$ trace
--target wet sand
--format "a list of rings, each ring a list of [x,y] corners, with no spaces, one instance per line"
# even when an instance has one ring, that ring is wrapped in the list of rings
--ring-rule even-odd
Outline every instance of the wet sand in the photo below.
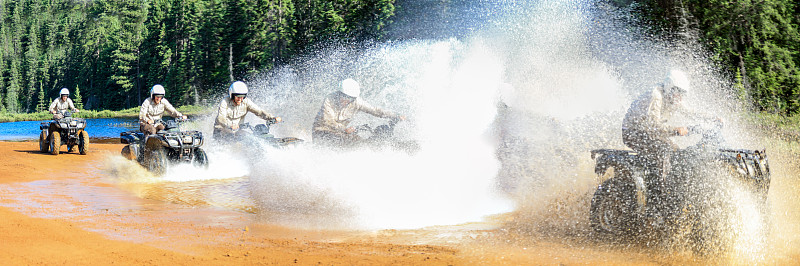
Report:
[[[296,231],[285,228],[248,223],[247,218],[250,214],[221,210],[175,206],[179,213],[164,210],[168,206],[157,206],[155,211],[136,212],[129,221],[114,222],[109,219],[34,218],[7,207],[0,208],[0,257],[5,258],[1,264],[93,264],[97,263],[148,264],[279,264],[418,264],[422,263],[443,264],[459,264],[455,249],[428,245],[398,245],[370,240],[371,236],[350,241],[334,241],[328,240],[355,237],[361,233],[314,232]],[[91,176],[96,164],[107,156],[117,154],[123,144],[92,144],[87,155],[69,154],[52,155],[39,153],[35,142],[0,142],[0,170],[3,174],[0,183],[9,185],[46,180],[64,181],[82,177],[88,186],[111,186],[97,181],[97,177]],[[85,228],[102,228],[107,226],[127,230],[136,227],[146,227],[157,236],[130,241],[114,240],[114,235],[89,231]],[[206,223],[191,220],[205,216],[228,216],[228,220],[242,222]],[[131,198],[130,204],[168,205]],[[105,228],[112,232],[115,228]],[[174,218],[189,218],[184,220]]]
[[[258,222],[257,214],[220,208],[164,202],[156,199],[140,198],[104,179],[99,169],[103,161],[112,156],[119,156],[122,144],[92,144],[87,155],[69,154],[52,155],[39,153],[36,142],[0,142],[0,241],[0,255],[3,264],[15,265],[24,264],[201,264],[205,265],[260,264],[384,265],[389,264],[412,265],[508,265],[603,264],[616,265],[707,264],[706,260],[680,254],[660,255],[652,250],[626,248],[583,239],[536,237],[514,227],[513,214],[496,217],[492,222],[451,226],[439,226],[415,230],[347,231],[323,230],[302,230]],[[782,264],[799,258],[794,248],[790,248],[789,256],[773,261]],[[83,199],[75,194],[95,199]]]

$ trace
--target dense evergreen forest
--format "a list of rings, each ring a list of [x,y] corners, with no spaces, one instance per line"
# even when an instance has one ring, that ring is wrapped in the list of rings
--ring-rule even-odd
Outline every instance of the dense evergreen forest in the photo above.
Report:
[[[377,41],[394,38],[447,37],[441,35],[450,25],[427,23],[420,27],[405,27],[412,20],[458,23],[464,5],[480,6],[488,11],[502,0],[163,0],[0,0],[0,112],[21,113],[43,110],[61,87],[67,87],[80,94],[84,108],[118,110],[139,105],[153,84],[159,83],[167,86],[170,100],[178,104],[200,104],[200,99],[220,94],[231,81],[284,64],[293,58],[313,50],[317,45],[338,41],[346,42]],[[721,68],[736,79],[739,90],[756,110],[787,115],[800,114],[800,6],[792,0],[605,0],[615,6],[628,9],[646,21],[655,35],[669,38],[672,33],[697,32],[701,43],[706,46]]]
[[[180,104],[195,104],[204,96],[225,90],[232,79],[241,79],[249,73],[271,68],[322,40],[361,40],[378,38],[394,12],[393,0],[306,0],[302,1],[280,0],[0,0],[0,104],[0,111],[16,113],[43,110],[56,95],[61,87],[67,87],[80,94],[84,108],[116,110],[139,105],[153,84],[159,83],[167,87],[170,100]]]

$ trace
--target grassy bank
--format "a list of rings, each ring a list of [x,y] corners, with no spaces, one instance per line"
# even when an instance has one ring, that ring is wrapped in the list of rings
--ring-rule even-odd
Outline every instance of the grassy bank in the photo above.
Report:
[[[117,111],[105,110],[81,110],[80,112],[73,114],[73,117],[85,118],[89,119],[94,118],[115,118],[138,117],[139,111],[139,107],[135,107]],[[43,112],[29,113],[14,113],[0,112],[0,122],[32,121],[45,120],[51,120],[53,115],[48,112],[44,111]],[[213,109],[209,107],[188,105],[186,106],[177,107],[178,111],[186,115],[201,115],[213,112]]]
[[[758,126],[766,133],[773,137],[788,141],[800,141],[800,115],[788,116],[766,113],[752,113],[745,118],[750,121],[750,124]]]

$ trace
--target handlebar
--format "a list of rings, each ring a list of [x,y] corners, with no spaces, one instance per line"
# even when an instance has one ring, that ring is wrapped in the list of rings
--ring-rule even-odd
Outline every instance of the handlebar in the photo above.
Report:
[[[689,135],[698,135],[718,134],[722,130],[723,126],[722,121],[718,120],[714,120],[707,123],[692,125],[687,127],[688,131],[689,131]]]

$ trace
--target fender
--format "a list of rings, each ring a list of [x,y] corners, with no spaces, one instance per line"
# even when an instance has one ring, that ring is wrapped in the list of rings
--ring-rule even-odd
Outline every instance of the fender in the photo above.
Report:
[[[633,151],[625,150],[603,149],[591,150],[591,158],[596,160],[595,168],[595,172],[598,176],[602,176],[607,172],[609,168],[613,168],[615,173],[613,178],[627,179],[632,184],[635,191],[636,209],[640,214],[644,214],[647,203],[647,189],[645,183],[643,171],[637,170],[636,158],[637,153]]]

